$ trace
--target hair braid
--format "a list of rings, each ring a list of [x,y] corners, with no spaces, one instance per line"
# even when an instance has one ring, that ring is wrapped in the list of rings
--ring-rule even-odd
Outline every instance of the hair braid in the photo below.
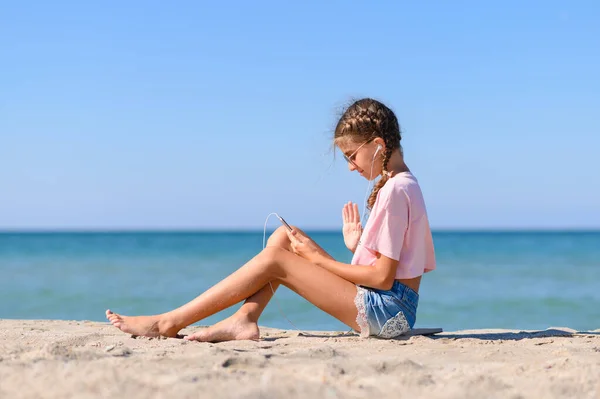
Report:
[[[376,200],[379,191],[385,184],[390,178],[387,172],[387,164],[391,155],[392,151],[388,147],[382,155],[382,168],[383,172],[382,176],[379,180],[375,185],[367,201],[367,205],[368,209],[372,209]]]

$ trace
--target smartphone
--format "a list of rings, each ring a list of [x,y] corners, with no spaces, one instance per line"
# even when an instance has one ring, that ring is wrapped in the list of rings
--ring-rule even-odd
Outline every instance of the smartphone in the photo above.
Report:
[[[277,215],[277,216],[285,227],[291,232],[292,230],[291,226],[281,217]]]

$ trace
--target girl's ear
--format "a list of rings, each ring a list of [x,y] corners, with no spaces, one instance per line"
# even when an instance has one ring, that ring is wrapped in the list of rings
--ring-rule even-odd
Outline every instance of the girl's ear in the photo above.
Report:
[[[385,142],[382,138],[378,137],[374,139],[374,143],[375,143],[381,146],[383,148],[379,151],[382,153],[384,153],[385,149]]]

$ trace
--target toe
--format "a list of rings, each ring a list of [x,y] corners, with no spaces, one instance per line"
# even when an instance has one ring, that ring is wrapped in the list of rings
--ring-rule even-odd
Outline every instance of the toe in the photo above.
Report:
[[[192,335],[188,335],[184,337],[184,341],[185,340],[191,341],[196,340],[195,334],[190,334]]]
[[[192,333],[194,334],[189,335],[183,338],[190,341],[200,341],[201,339],[201,334],[197,333]]]

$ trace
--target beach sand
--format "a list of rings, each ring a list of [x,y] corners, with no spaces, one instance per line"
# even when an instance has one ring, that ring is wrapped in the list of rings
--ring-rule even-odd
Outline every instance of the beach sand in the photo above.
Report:
[[[365,339],[342,332],[303,332],[261,328],[261,340],[228,342],[218,344],[190,342],[179,339],[151,339],[124,334],[107,323],[80,321],[28,320],[0,320],[0,398],[83,398],[90,397],[149,398],[294,398],[298,397],[341,398],[415,397],[434,398],[600,398],[600,331],[578,332],[564,327],[532,332],[500,330],[481,330],[446,332],[431,336],[418,335],[391,340]],[[191,327],[182,331],[185,335],[201,327]]]

